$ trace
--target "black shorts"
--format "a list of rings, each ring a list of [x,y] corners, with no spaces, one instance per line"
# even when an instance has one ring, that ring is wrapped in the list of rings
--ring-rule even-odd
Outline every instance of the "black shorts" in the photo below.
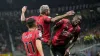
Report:
[[[42,42],[43,52],[44,52],[44,56],[51,56],[50,50],[50,46],[46,43],[44,42]]]
[[[61,45],[57,46],[51,46],[51,49],[54,56],[64,56],[65,50],[66,50],[65,45]]]

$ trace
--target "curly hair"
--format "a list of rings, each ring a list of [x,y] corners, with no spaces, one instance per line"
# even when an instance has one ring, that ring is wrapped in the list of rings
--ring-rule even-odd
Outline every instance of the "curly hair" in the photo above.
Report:
[[[48,5],[42,5],[39,10],[39,11],[41,14],[46,12],[46,11],[50,9]]]

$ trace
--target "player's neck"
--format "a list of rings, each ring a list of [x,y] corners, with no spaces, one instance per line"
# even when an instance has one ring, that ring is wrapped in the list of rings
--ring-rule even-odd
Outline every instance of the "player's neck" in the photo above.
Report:
[[[49,15],[44,14],[40,14],[40,16],[47,16]]]
[[[71,22],[72,26],[75,27],[77,26],[73,23],[75,22]]]
[[[37,27],[32,27],[31,29],[30,27],[28,31],[33,31],[37,29]]]

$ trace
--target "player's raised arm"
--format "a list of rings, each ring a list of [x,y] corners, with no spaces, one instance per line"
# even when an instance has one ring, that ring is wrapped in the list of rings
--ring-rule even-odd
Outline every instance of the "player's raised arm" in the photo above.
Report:
[[[44,53],[43,52],[41,40],[37,39],[36,42],[36,46],[41,56],[44,56]]]
[[[57,16],[51,19],[51,22],[59,21],[61,19],[67,16],[70,16],[75,14],[75,12],[73,11],[69,11],[63,15]]]
[[[21,19],[22,22],[25,21],[25,13],[27,9],[27,6],[25,6],[22,8]]]

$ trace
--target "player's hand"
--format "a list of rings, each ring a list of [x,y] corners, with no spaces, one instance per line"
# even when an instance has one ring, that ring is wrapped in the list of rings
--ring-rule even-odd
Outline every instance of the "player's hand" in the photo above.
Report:
[[[68,11],[66,14],[66,16],[70,16],[75,14],[75,12],[73,11]]]
[[[65,51],[69,52],[69,48]]]
[[[22,13],[25,13],[27,9],[27,6],[24,6],[22,9]]]
[[[65,52],[64,56],[69,56],[69,47]]]

